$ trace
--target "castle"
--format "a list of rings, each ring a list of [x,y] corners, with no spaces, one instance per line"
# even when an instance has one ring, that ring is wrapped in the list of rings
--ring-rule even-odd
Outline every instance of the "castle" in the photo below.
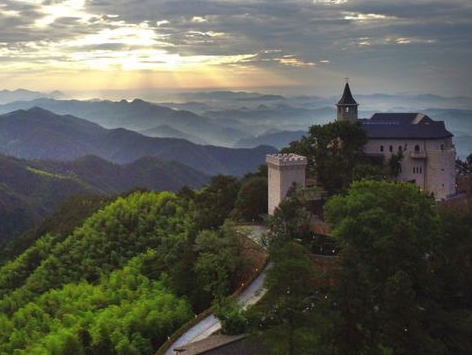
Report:
[[[401,165],[398,180],[411,182],[415,184],[421,189],[427,191],[437,200],[443,200],[456,193],[456,173],[455,168],[456,152],[452,140],[453,135],[446,129],[443,121],[435,121],[422,113],[376,113],[369,119],[358,119],[358,104],[353,97],[348,83],[346,83],[343,94],[337,105],[337,120],[355,123],[360,123],[366,132],[368,141],[363,151],[368,155],[382,156],[385,162],[389,161],[393,154],[402,154]],[[275,209],[286,194],[291,185],[295,183],[299,186],[305,186],[305,168],[307,163],[306,158],[295,154],[278,154],[267,156],[269,187],[269,214],[272,214]]]

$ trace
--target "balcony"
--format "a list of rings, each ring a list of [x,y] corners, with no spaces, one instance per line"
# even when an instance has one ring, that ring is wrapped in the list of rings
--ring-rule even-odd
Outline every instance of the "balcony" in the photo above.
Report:
[[[413,151],[411,152],[410,153],[410,157],[413,159],[427,159],[427,155],[425,151]]]

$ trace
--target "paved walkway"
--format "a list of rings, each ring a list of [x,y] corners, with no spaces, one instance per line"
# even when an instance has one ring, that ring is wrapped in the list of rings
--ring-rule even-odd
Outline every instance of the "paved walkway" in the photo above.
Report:
[[[189,343],[201,340],[206,338],[220,329],[221,325],[220,321],[213,315],[209,315],[184,333],[172,344],[166,352],[165,355],[173,355],[173,349],[183,346]],[[245,289],[238,297],[239,304],[244,308],[246,308],[258,302],[262,298],[266,291],[264,287],[265,274],[267,269],[271,267],[270,263],[255,280],[254,279],[250,286]],[[247,236],[257,242],[261,241],[261,235],[267,231],[263,227],[256,226],[252,227],[251,226],[252,232]]]
[[[167,351],[164,355],[172,355],[174,348],[180,347],[189,343],[204,339],[217,331],[221,328],[221,323],[215,316],[209,315],[178,338]],[[269,264],[264,270],[252,283],[249,287],[238,296],[239,303],[245,308],[258,302],[262,298],[266,291],[264,287],[265,273],[271,265]]]

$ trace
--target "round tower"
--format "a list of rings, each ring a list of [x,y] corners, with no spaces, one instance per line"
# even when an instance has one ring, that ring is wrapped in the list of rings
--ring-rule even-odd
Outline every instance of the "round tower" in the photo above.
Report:
[[[337,121],[343,121],[356,122],[358,119],[358,103],[354,99],[351,92],[347,79],[345,84],[344,91],[342,97],[337,104]]]

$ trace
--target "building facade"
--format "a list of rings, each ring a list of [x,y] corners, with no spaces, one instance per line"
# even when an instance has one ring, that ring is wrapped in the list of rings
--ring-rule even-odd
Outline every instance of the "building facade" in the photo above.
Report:
[[[456,193],[456,171],[455,167],[456,153],[452,140],[453,136],[446,128],[443,121],[436,121],[421,113],[376,113],[369,119],[358,119],[358,104],[353,97],[348,83],[346,83],[343,94],[337,105],[337,120],[361,124],[366,132],[368,141],[365,147],[365,154],[375,156],[382,156],[386,165],[394,155],[401,156],[399,173],[397,177],[398,181],[406,181],[416,184],[420,189],[428,192],[437,200],[444,200]],[[306,158],[295,154],[278,154],[267,156],[269,187],[269,214],[273,214],[275,209],[286,195],[292,185],[305,186],[305,170],[307,162]]]
[[[393,155],[401,155],[400,170],[398,180],[411,182],[417,185],[420,189],[429,192],[436,200],[442,200],[456,193],[456,173],[455,168],[456,152],[452,140],[453,135],[447,130],[443,121],[435,121],[422,113],[376,113],[369,119],[358,119],[357,103],[353,97],[348,83],[346,83],[343,95],[337,105],[338,111],[338,120],[347,120],[360,123],[366,132],[368,141],[365,147],[365,154],[383,156],[385,164],[389,162]]]

